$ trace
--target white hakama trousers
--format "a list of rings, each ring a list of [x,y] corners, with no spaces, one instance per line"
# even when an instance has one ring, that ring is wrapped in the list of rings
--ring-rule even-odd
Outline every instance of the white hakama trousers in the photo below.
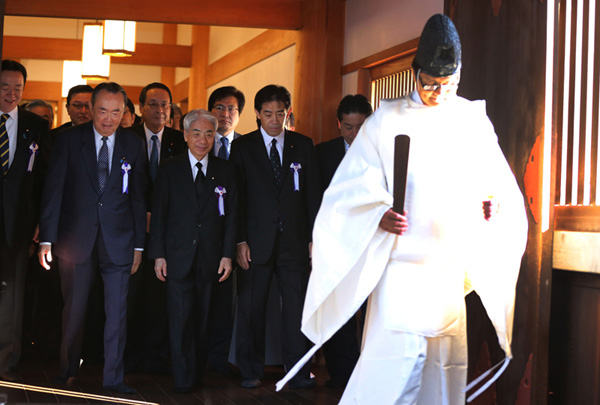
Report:
[[[385,275],[370,297],[361,354],[339,404],[357,404],[398,405],[402,404],[437,405],[465,405],[465,395],[461,392],[466,383],[468,366],[466,332],[466,315],[464,303],[461,308],[457,335],[429,338],[415,334],[386,329],[384,327],[385,311],[418,311],[419,307],[411,308],[391,308],[382,299],[382,286],[386,279]],[[414,288],[428,288],[425,286],[414,286]]]

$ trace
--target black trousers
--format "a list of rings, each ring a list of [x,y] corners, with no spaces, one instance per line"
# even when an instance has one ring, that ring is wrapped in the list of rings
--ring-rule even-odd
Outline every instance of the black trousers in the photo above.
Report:
[[[202,278],[196,258],[194,261],[195,265],[183,279],[167,278],[167,302],[169,318],[171,355],[171,359],[174,383],[174,387],[178,389],[191,389],[197,381],[201,380],[208,350],[208,326],[214,295],[216,281],[207,281]]]
[[[265,320],[266,306],[271,278],[275,276],[279,285],[282,304],[282,345],[284,365],[288,371],[306,352],[308,347],[307,340],[300,330],[302,313],[308,280],[309,271],[308,264],[308,256],[306,263],[299,263],[294,257],[279,233],[273,254],[267,263],[261,264],[251,263],[250,269],[238,271],[238,320],[236,340],[236,359],[243,379],[257,379],[264,378],[265,333]],[[293,379],[300,380],[309,378],[310,368],[310,362]]]
[[[154,269],[154,259],[148,258],[145,250],[142,257],[142,262],[137,273],[131,277],[128,301],[128,335],[125,356],[125,365],[126,371],[140,370],[144,372],[162,374],[168,372],[169,358],[169,332],[167,306],[167,285],[156,277]]]
[[[14,249],[8,247],[3,235],[0,238],[0,282],[2,282],[0,297],[0,373],[10,373],[16,370],[21,356],[22,348],[22,325],[25,283],[27,272],[27,260],[28,246],[24,246]],[[1,231],[4,227],[0,226]]]
[[[123,362],[123,356],[126,339],[126,325],[127,297],[130,273],[132,263],[120,264],[113,263],[110,259],[103,240],[101,231],[99,231],[91,256],[82,263],[75,263],[59,258],[59,265],[64,305],[62,316],[63,323],[60,356],[60,376],[65,379],[77,374],[82,353],[84,329],[89,295],[96,276],[96,270],[100,272],[104,287],[104,306],[106,317],[103,340],[104,344],[104,361],[103,382],[104,386],[115,385],[123,382],[124,371]]]

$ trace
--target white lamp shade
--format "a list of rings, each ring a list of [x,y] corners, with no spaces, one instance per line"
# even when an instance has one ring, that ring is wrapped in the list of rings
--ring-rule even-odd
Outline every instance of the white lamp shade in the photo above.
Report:
[[[82,67],[82,61],[72,61],[64,60],[63,63],[62,91],[62,97],[66,98],[70,89],[77,85],[86,85],[86,80],[81,77]]]
[[[132,21],[112,20],[105,20],[104,25],[103,50],[103,54],[118,57],[132,56],[135,52],[136,38],[136,22]]]
[[[108,79],[110,70],[110,56],[102,54],[102,38],[103,28],[102,24],[84,23],[82,58],[82,67],[81,76],[85,79],[91,79],[104,80]]]

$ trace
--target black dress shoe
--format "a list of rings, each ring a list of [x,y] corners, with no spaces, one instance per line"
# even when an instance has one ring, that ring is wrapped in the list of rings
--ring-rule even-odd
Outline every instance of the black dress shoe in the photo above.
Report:
[[[347,384],[348,381],[343,381],[334,379],[330,379],[324,383],[325,386],[329,388],[345,388]]]
[[[18,383],[22,382],[18,374],[13,371],[6,371],[8,372],[0,373],[0,380],[1,380],[8,382]]]
[[[51,383],[54,385],[60,386],[64,386],[68,388],[73,388],[76,384],[76,380],[75,376],[67,377],[58,376],[51,379]]]
[[[189,393],[193,390],[192,389],[191,387],[173,387],[172,391],[175,393],[180,394]]]
[[[310,389],[315,387],[316,385],[316,381],[315,379],[307,378],[309,379],[304,379],[296,381],[292,381],[289,385],[290,389]]]
[[[211,369],[222,376],[228,377],[233,376],[234,372],[233,371],[229,365],[225,363],[218,363],[220,364],[215,364],[211,366]]]
[[[106,391],[114,392],[122,394],[137,394],[137,392],[134,388],[130,387],[123,383],[119,383],[119,384],[109,386],[105,386],[102,388]]]
[[[261,384],[261,383],[260,379],[245,379],[247,380],[243,380],[241,385],[245,388],[258,388]]]

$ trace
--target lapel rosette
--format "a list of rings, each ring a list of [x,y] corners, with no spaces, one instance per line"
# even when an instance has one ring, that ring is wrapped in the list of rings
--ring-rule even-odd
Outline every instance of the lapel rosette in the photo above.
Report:
[[[39,151],[39,146],[33,141],[32,141],[28,149],[29,149],[29,155],[30,155],[28,164],[27,168],[27,172],[32,172],[35,159],[35,158]]]
[[[120,161],[122,162],[121,171],[121,172],[123,176],[122,189],[122,193],[128,193],[128,181],[129,171],[131,170],[131,166],[124,158]]]
[[[294,178],[294,191],[299,191],[299,173],[302,168],[301,164],[299,163],[292,163],[290,166],[290,170],[293,174]]]
[[[217,186],[214,191],[218,199],[218,204],[219,216],[223,216],[225,215],[224,206],[224,195],[226,194],[226,190],[225,188],[221,186]]]

